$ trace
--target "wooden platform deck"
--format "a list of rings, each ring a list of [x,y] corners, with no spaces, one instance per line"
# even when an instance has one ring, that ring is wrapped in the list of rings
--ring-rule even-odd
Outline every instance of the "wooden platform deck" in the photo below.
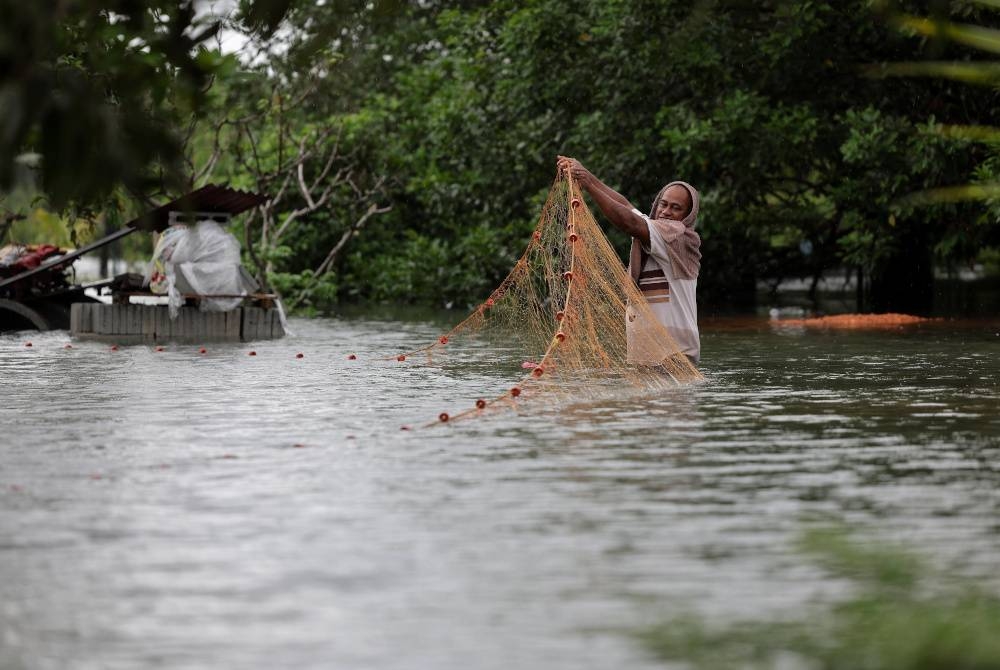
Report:
[[[277,309],[254,306],[243,306],[227,312],[202,312],[198,308],[189,306],[181,307],[176,319],[170,319],[167,305],[74,303],[70,315],[70,335],[75,338],[103,341],[121,344],[131,344],[161,342],[178,342],[197,343],[213,341],[250,341],[282,338],[285,334]]]

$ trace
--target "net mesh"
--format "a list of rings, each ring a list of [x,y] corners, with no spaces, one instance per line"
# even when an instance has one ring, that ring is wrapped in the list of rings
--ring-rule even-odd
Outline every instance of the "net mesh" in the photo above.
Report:
[[[453,414],[443,413],[431,424],[477,416],[486,412],[520,407],[542,398],[552,402],[592,399],[630,387],[642,390],[676,386],[703,378],[650,308],[585,203],[576,183],[562,174],[554,181],[528,246],[508,276],[466,319],[428,345],[396,356],[399,361],[426,359],[429,363],[441,363],[449,359],[520,361],[509,389],[497,395],[475,399]]]

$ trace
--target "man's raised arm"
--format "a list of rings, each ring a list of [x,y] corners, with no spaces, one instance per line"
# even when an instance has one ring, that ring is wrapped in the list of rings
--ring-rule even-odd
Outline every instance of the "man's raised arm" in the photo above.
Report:
[[[567,157],[559,156],[557,162],[558,168],[570,174],[591,197],[595,203],[609,221],[618,228],[627,234],[638,239],[647,247],[650,243],[648,227],[644,218],[634,213],[632,204],[620,194],[605,184],[582,165],[578,160]]]

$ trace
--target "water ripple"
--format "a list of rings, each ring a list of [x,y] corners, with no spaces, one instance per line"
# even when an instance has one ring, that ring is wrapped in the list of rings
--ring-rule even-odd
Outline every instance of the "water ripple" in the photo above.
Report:
[[[838,521],[922,546],[935,560],[967,574],[995,574],[1000,553],[1000,346],[990,330],[936,331],[926,338],[891,333],[842,335],[771,333],[766,326],[704,332],[706,383],[645,396],[632,393],[495,415],[420,431],[400,431],[509,386],[521,371],[460,355],[437,367],[377,359],[435,337],[447,322],[359,318],[294,322],[298,337],[250,345],[170,346],[165,350],[72,342],[62,333],[10,334],[0,337],[0,666],[34,668],[232,667],[499,668],[646,668],[650,663],[623,632],[666,613],[696,609],[710,616],[737,618],[785,611],[838,587],[789,549],[804,520]]]

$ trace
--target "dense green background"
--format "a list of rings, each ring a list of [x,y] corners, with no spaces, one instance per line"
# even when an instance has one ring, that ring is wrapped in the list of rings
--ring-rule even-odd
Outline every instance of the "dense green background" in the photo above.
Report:
[[[3,185],[12,190],[29,154],[40,154],[37,186],[50,195],[50,206],[108,218],[106,202],[124,185],[135,209],[144,195],[182,191],[210,160],[213,168],[195,182],[224,181],[276,195],[287,175],[293,176],[273,214],[279,221],[307,201],[294,186],[298,156],[305,182],[322,184],[340,170],[325,204],[297,218],[279,238],[261,236],[259,216],[240,232],[257,267],[300,308],[326,309],[338,301],[400,301],[463,306],[482,297],[505,275],[525,244],[553,175],[556,154],[574,155],[643,210],[664,182],[684,178],[702,190],[703,267],[699,286],[701,303],[752,305],[757,281],[793,277],[816,278],[841,267],[864,278],[863,309],[921,312],[931,308],[933,268],[952,270],[978,262],[996,271],[1000,236],[993,200],[914,206],[904,196],[933,186],[992,181],[998,166],[993,144],[949,137],[948,126],[995,124],[996,89],[942,79],[881,77],[879,64],[929,60],[976,61],[990,57],[954,42],[899,29],[893,20],[904,13],[989,27],[1000,13],[968,2],[878,4],[863,0],[813,1],[547,0],[484,2],[245,2],[234,24],[251,38],[239,60],[218,55],[212,23],[153,1],[57,3],[79,8],[75,23],[50,25],[44,10],[32,17],[35,32],[9,22],[15,11],[0,3]],[[159,5],[173,33],[137,18],[130,30],[155,48],[144,54],[122,47],[121,24],[92,8],[111,4],[144,18]],[[322,261],[370,204],[393,207],[359,229],[327,268]],[[56,108],[81,89],[85,93],[54,132],[50,116],[34,114],[41,100]],[[46,74],[35,89],[16,88],[25,66]],[[25,49],[43,27],[55,47]],[[248,61],[257,43],[271,47],[271,57]],[[321,179],[324,152],[335,146],[331,170]],[[611,240],[624,252],[628,240],[609,229]]]

